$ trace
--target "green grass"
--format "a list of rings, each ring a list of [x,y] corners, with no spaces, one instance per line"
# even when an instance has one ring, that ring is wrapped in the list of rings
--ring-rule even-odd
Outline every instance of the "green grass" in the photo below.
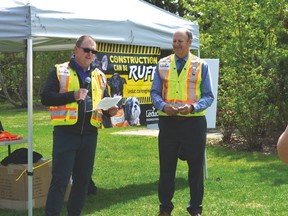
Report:
[[[93,178],[98,188],[97,195],[88,197],[82,215],[94,215],[109,216],[113,215],[130,216],[157,216],[158,206],[157,185],[159,172],[158,161],[157,137],[117,135],[113,132],[137,129],[131,128],[105,129],[99,131],[99,135],[96,160],[94,167]],[[203,216],[256,216],[273,215],[282,216],[287,215],[288,174],[288,166],[280,162],[277,155],[267,155],[249,152],[237,152],[221,146],[207,146],[208,177],[205,181],[205,192],[203,204]],[[47,159],[51,159],[52,143],[52,127],[50,123],[48,111],[34,111],[33,120],[33,150],[39,152]],[[187,185],[187,166],[185,162],[179,161],[177,170],[176,189],[173,201],[175,206],[173,216],[187,216],[186,208],[189,198],[189,191]],[[0,119],[6,131],[27,136],[27,110],[0,110]],[[9,210],[0,210],[0,215],[10,216],[27,215],[27,212],[17,212]],[[7,147],[0,147],[0,160],[7,156]],[[33,209],[33,215],[44,216],[44,209]],[[27,143],[12,146],[12,151],[21,147],[27,147]],[[61,214],[66,215],[65,205]]]

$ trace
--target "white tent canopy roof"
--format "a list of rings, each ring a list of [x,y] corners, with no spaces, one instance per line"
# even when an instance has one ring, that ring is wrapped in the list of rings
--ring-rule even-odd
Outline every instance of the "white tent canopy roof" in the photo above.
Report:
[[[162,49],[172,49],[172,35],[175,29],[182,27],[190,29],[193,34],[193,41],[191,49],[199,49],[199,29],[197,24],[187,20],[140,0],[82,0],[73,2],[66,0],[6,0],[1,2],[0,9],[0,51],[20,51],[27,46],[24,39],[33,38],[33,51],[50,50],[57,50],[72,49],[75,43],[75,39],[84,34],[92,35],[99,42],[151,46],[159,47]]]

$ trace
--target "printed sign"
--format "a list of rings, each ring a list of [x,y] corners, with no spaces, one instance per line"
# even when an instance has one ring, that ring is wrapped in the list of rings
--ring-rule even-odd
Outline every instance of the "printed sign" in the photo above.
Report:
[[[117,127],[128,126],[147,125],[148,122],[158,121],[157,113],[152,104],[150,93],[153,77],[161,52],[160,48],[156,47],[129,45],[117,44],[99,43],[97,44],[98,52],[95,61],[98,66],[106,75],[107,79],[108,93],[110,97],[117,96],[122,96],[123,98],[118,104],[120,109],[116,116],[112,117],[104,122],[104,127]]]

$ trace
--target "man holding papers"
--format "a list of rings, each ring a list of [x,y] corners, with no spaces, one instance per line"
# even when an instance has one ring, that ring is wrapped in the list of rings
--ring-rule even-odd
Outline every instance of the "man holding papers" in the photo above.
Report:
[[[55,216],[60,215],[64,200],[65,191],[71,176],[73,181],[71,191],[67,205],[67,215],[80,215],[84,205],[89,183],[93,168],[97,142],[98,128],[102,126],[102,119],[103,115],[113,116],[117,113],[118,107],[113,104],[105,108],[105,110],[95,109],[102,99],[106,88],[106,77],[95,65],[94,60],[97,49],[94,39],[88,35],[82,35],[76,42],[74,49],[75,54],[71,58],[69,62],[55,65],[54,69],[50,73],[41,94],[41,101],[43,105],[50,106],[50,112],[52,124],[54,126],[53,137],[52,170],[52,178],[46,202],[45,213],[46,216]]]

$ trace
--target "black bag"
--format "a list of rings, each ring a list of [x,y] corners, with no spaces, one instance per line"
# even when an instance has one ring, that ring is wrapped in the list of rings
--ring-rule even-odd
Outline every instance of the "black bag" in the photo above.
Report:
[[[2,165],[7,166],[9,164],[27,164],[28,162],[28,149],[26,148],[21,148],[14,151],[2,160],[1,163]],[[39,153],[33,151],[33,163],[35,163],[39,161],[43,156]]]

